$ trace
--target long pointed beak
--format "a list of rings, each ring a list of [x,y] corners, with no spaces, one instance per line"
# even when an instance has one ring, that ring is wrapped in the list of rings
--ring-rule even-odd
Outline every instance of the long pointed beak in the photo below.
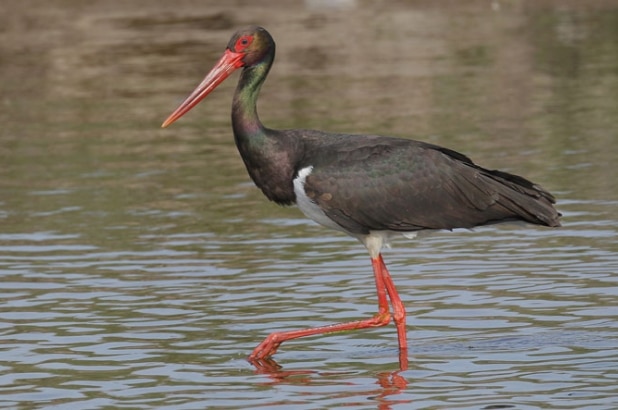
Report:
[[[235,70],[243,66],[242,60],[244,53],[237,53],[227,49],[224,54],[203,80],[185,100],[162,124],[162,128],[166,128],[194,107],[211,92]]]

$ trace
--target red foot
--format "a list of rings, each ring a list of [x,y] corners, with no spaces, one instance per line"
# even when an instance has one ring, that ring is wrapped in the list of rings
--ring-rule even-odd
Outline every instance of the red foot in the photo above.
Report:
[[[249,356],[249,360],[261,360],[269,357],[275,354],[282,341],[280,337],[280,333],[272,333],[261,342],[253,351]]]

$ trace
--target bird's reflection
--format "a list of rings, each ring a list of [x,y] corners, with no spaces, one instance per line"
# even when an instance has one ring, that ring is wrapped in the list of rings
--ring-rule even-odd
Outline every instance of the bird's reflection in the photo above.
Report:
[[[409,398],[405,399],[397,399],[397,397],[406,391],[408,382],[404,376],[399,373],[408,369],[408,354],[407,350],[399,350],[399,369],[391,372],[382,372],[376,373],[376,383],[377,387],[373,390],[365,390],[361,393],[363,397],[370,397],[379,403],[377,408],[386,410],[392,408],[393,405],[412,402]],[[256,368],[256,374],[266,375],[270,380],[266,385],[286,384],[299,385],[305,385],[318,384],[313,375],[319,375],[324,376],[325,372],[309,369],[303,369],[285,370],[283,366],[276,362],[271,356],[264,359],[248,361]],[[339,393],[338,397],[347,397],[352,398],[359,395],[359,391],[353,388]]]

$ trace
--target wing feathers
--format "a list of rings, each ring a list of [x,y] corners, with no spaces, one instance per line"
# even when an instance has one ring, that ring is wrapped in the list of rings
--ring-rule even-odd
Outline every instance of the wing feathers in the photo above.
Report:
[[[535,224],[559,227],[559,213],[553,208],[554,198],[550,193],[522,177],[500,171],[487,170],[476,165],[463,155],[426,144],[412,145],[407,149],[389,150],[388,156],[373,155],[363,162],[353,161],[337,161],[338,168],[316,165],[314,172],[307,178],[305,189],[328,216],[348,231],[355,234],[366,234],[371,230],[412,231],[426,229],[444,229],[465,228],[514,220],[521,220]]]

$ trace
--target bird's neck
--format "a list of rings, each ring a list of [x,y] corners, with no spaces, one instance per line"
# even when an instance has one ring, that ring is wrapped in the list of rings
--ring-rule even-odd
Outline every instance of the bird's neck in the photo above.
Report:
[[[233,101],[232,122],[236,144],[250,176],[255,183],[271,201],[286,205],[292,204],[295,200],[293,181],[296,160],[298,156],[297,141],[284,132],[264,128],[257,114],[256,103],[260,88],[269,70],[272,60],[267,59],[242,71]]]
[[[252,139],[260,139],[264,134],[264,128],[257,114],[257,100],[259,92],[271,65],[267,62],[263,62],[254,66],[243,69],[233,100],[232,115],[232,123],[235,137],[237,142]]]

